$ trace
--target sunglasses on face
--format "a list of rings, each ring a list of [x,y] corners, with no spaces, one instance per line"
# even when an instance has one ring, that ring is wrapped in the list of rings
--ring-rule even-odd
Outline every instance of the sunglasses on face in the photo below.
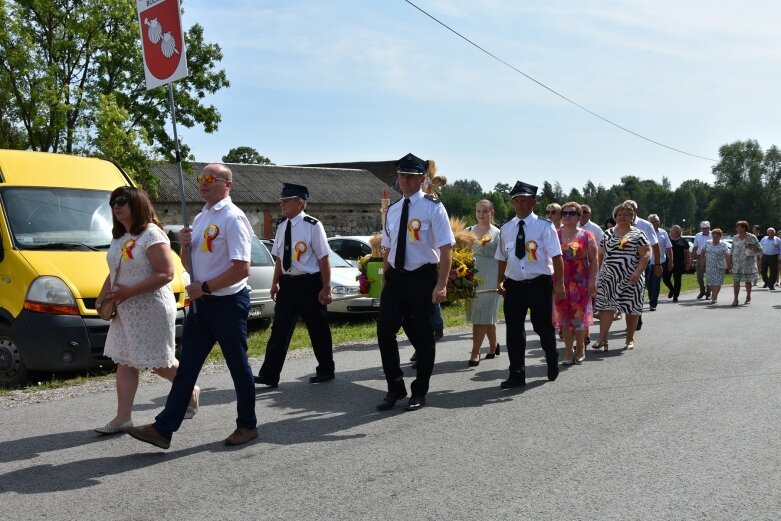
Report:
[[[213,184],[216,180],[228,181],[224,178],[217,177],[211,174],[207,174],[209,175],[199,175],[197,178],[198,183],[201,184],[205,182],[209,184]]]
[[[558,211],[556,210],[547,210],[546,213],[547,214],[549,215],[558,213]]]
[[[575,210],[571,211],[563,211],[562,210],[561,215],[565,217],[568,216],[578,216],[578,215],[577,211],[573,211]]]
[[[109,205],[112,209],[116,206],[124,206],[128,203],[128,199],[124,197],[119,197],[109,202]]]

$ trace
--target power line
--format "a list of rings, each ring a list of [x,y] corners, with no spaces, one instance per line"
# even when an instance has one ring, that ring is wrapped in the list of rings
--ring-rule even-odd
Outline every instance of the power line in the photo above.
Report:
[[[713,162],[717,162],[717,160],[684,151],[639,134],[597,113],[578,103],[548,86],[499,57],[463,35],[415,4],[409,0],[403,0],[408,4],[446,29],[492,58],[557,96],[572,104],[591,115],[609,124],[641,139],[676,152],[693,157]]]

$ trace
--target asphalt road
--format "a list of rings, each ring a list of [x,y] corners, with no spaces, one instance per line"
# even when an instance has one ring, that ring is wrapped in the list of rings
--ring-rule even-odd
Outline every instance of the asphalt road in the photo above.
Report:
[[[613,328],[609,353],[589,351],[585,364],[564,370],[557,381],[548,383],[537,336],[529,334],[527,385],[522,391],[500,391],[508,363],[506,354],[468,370],[466,362],[471,344],[470,332],[449,330],[440,344],[427,407],[420,411],[380,413],[374,409],[385,393],[377,345],[348,347],[336,353],[337,380],[314,386],[305,381],[316,365],[310,356],[288,360],[280,387],[257,392],[260,438],[240,448],[226,448],[221,441],[234,429],[235,395],[227,371],[201,375],[202,410],[176,434],[167,452],[123,436],[101,437],[89,430],[113,417],[114,392],[93,393],[72,398],[0,410],[0,519],[392,519],[775,520],[781,518],[781,357],[778,338],[781,293],[758,290],[750,306],[710,308],[687,294],[678,305],[665,300],[654,313],[646,312],[635,351],[622,352],[623,324]],[[140,388],[133,417],[137,425],[151,421],[164,402],[168,386],[157,382]],[[412,349],[404,342],[401,356],[408,360]],[[504,347],[504,326],[500,324],[500,341]]]

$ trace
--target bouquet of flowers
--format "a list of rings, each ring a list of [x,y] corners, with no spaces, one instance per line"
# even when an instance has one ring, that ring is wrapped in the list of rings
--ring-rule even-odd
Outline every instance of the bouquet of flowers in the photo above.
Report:
[[[475,297],[475,289],[480,280],[475,276],[478,271],[474,265],[474,255],[471,249],[464,249],[458,248],[453,250],[453,255],[450,273],[447,286],[447,299],[451,302],[458,302],[464,299],[471,299]]]
[[[467,230],[464,221],[458,218],[451,218],[450,222],[456,243],[454,248],[447,288],[447,299],[451,302],[458,302],[465,299],[471,299],[475,297],[475,289],[480,280],[475,276],[478,271],[475,266],[472,246],[478,241],[469,230]]]
[[[372,249],[372,253],[364,256],[358,259],[358,268],[360,272],[356,279],[359,283],[359,291],[363,294],[368,294],[370,290],[370,281],[368,275],[367,266],[370,261],[383,261],[381,250],[381,233],[379,232],[374,234],[370,240],[370,242]]]

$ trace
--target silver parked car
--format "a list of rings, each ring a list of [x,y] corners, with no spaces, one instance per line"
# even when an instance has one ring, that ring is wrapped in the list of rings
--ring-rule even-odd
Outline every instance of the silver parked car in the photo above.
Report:
[[[250,310],[248,320],[260,319],[268,321],[274,316],[275,303],[270,296],[271,283],[273,279],[274,261],[268,250],[257,237],[252,236],[251,250],[250,273],[248,283],[250,290]],[[172,249],[179,255],[181,250],[178,234],[182,227],[181,225],[165,225],[165,230],[171,242]]]

